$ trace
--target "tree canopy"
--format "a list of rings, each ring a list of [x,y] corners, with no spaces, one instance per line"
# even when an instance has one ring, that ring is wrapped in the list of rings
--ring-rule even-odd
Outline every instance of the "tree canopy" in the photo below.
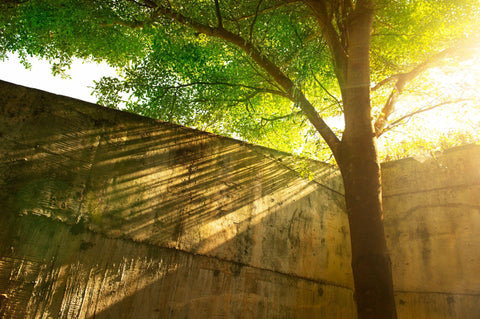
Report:
[[[129,97],[124,103],[127,110],[143,115],[239,138],[267,146],[325,160],[325,144],[317,132],[270,74],[256,64],[245,50],[221,38],[207,35],[189,26],[189,19],[202,26],[220,26],[245,40],[293,81],[324,119],[334,118],[328,121],[338,137],[342,132],[342,98],[328,41],[310,8],[301,1],[284,0],[268,1],[159,1],[170,13],[155,9],[157,2],[141,1],[30,0],[26,1],[7,1],[2,4],[0,54],[17,51],[27,64],[29,55],[35,55],[52,61],[54,74],[65,72],[72,57],[97,61],[105,60],[119,69],[119,78],[104,78],[96,84],[96,94],[101,104],[112,107],[119,106],[126,91]],[[398,96],[413,88],[418,91],[429,91],[424,76],[421,83],[413,83],[427,68],[470,55],[478,27],[476,19],[479,13],[478,1],[377,1],[371,41],[371,78],[373,115],[380,130],[389,128],[389,124],[415,110],[408,108],[395,117],[392,113]],[[330,1],[326,10],[335,22],[333,32],[342,32],[343,23],[339,18],[345,5]],[[444,100],[421,104],[426,108],[448,101]],[[452,100],[468,98],[456,96]],[[473,139],[466,133],[468,142]]]

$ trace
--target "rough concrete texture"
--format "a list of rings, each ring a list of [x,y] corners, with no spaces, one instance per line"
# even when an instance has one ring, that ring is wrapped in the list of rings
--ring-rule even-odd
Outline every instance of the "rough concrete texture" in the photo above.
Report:
[[[330,166],[315,164],[311,171],[316,173],[317,182],[302,178],[295,168],[306,165],[288,155],[225,138],[148,119],[64,97],[0,82],[0,183],[1,187],[0,294],[7,296],[1,302],[1,314],[5,318],[269,318],[304,318],[308,317],[353,318],[355,314],[353,298],[348,229],[338,172]]]
[[[453,149],[425,160],[407,159],[385,164],[383,168],[385,229],[392,260],[399,318],[480,318],[480,146],[473,145]]]
[[[15,318],[356,318],[350,260],[349,229],[342,196],[343,188],[337,171],[326,164],[296,159],[289,155],[225,138],[104,108],[72,99],[0,82],[0,317]],[[383,165],[385,225],[392,261],[399,318],[477,318],[480,311],[480,146],[454,149],[424,162],[409,159]],[[306,171],[315,178],[311,181],[301,176]]]

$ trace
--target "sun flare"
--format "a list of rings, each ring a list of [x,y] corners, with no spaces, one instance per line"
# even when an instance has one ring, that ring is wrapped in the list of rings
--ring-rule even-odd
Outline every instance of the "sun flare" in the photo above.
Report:
[[[409,87],[398,102],[396,116],[390,121],[395,123],[396,119],[402,119],[379,139],[379,147],[380,157],[386,160],[396,159],[400,156],[412,156],[416,157],[428,155],[435,151],[439,151],[449,147],[480,142],[480,58],[476,57],[451,65],[432,68],[420,77],[413,86]],[[417,113],[413,116],[406,116],[412,113]]]

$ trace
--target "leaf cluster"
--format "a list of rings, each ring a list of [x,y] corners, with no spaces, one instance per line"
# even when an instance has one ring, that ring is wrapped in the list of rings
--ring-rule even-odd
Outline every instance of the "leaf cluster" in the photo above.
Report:
[[[225,1],[207,0],[192,1],[180,0],[31,0],[27,1],[4,1],[0,3],[0,58],[5,58],[8,52],[17,52],[28,67],[28,56],[39,56],[52,62],[52,72],[65,76],[72,57],[106,62],[118,68],[119,78],[107,77],[95,83],[95,93],[101,104],[112,107],[123,105],[129,111],[143,115],[239,138],[263,145],[319,158],[326,148],[319,136],[284,89],[242,49],[216,37],[209,37],[171,16],[160,14],[160,7],[197,24],[230,32],[240,37],[287,76],[305,96],[322,118],[339,117],[343,111],[341,92],[337,81],[335,67],[322,28],[309,6],[300,1],[288,0]],[[382,0],[376,2],[371,51],[371,77],[372,85],[408,72],[434,55],[475,34],[480,5],[476,0],[442,0],[438,1],[402,0],[390,1]],[[379,116],[395,88],[395,81],[390,81],[372,94],[373,117]],[[342,10],[347,10],[337,1],[326,1],[336,32],[341,33],[346,21],[340,19]],[[334,132],[341,137],[341,126]],[[411,83],[404,92],[414,89]]]

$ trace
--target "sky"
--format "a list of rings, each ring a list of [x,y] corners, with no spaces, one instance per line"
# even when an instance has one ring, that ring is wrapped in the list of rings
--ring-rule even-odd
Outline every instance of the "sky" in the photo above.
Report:
[[[32,65],[32,69],[25,69],[17,55],[10,55],[8,60],[0,61],[0,80],[2,80],[29,87],[39,89],[53,93],[67,96],[94,103],[96,102],[96,98],[91,95],[94,80],[98,80],[103,76],[109,75],[114,76],[116,72],[105,63],[100,64],[92,63],[85,63],[80,60],[74,60],[70,70],[67,70],[67,74],[70,75],[71,79],[63,79],[59,76],[52,76],[51,67],[47,61],[34,58],[28,60]]]

